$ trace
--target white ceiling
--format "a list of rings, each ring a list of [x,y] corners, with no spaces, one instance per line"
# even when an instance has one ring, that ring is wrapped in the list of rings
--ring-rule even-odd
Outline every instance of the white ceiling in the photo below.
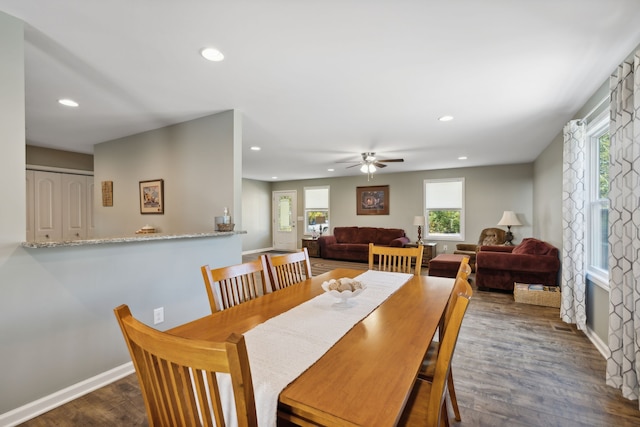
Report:
[[[640,0],[413,0],[366,0],[320,1],[309,0],[229,1],[200,0],[0,0],[0,10],[25,21],[26,116],[28,144],[89,153],[97,143],[227,110],[238,109],[243,115],[243,177],[269,181],[354,175],[360,172],[336,161],[358,160],[360,152],[375,151],[379,158],[405,158],[405,163],[391,163],[383,172],[396,172],[533,161],[640,41]],[[211,63],[198,56],[201,48],[214,45],[226,55],[224,62]],[[61,97],[75,98],[81,107],[73,109],[56,104]],[[448,113],[456,118],[446,124],[436,119]],[[248,150],[254,144],[263,148],[258,152]]]

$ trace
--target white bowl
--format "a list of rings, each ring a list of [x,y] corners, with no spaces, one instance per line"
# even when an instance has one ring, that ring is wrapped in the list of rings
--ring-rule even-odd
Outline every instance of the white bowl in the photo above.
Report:
[[[325,292],[331,295],[339,300],[338,304],[347,305],[347,300],[355,297],[364,291],[367,287],[362,283],[350,278],[343,278],[339,279],[331,279],[330,281],[324,282],[321,286]],[[340,283],[345,282],[352,284],[357,284],[361,287],[352,291],[350,290],[346,290],[340,291],[336,289],[330,289],[331,285],[335,283]]]

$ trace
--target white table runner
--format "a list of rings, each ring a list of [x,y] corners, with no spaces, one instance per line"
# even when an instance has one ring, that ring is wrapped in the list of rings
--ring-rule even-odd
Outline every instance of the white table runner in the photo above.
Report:
[[[367,285],[365,291],[351,300],[349,308],[335,307],[336,298],[327,294],[320,295],[257,326],[244,334],[251,370],[259,426],[271,427],[276,426],[278,398],[281,391],[321,357],[356,324],[374,310],[411,278],[412,274],[384,272],[369,270],[354,278]],[[222,398],[225,409],[225,419],[228,426],[236,426],[235,408],[229,378],[219,375]],[[226,389],[228,393],[222,393]]]

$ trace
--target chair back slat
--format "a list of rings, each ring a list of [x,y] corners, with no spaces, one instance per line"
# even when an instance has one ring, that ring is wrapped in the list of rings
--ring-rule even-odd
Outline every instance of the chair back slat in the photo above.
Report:
[[[265,254],[255,260],[241,264],[214,269],[210,269],[208,265],[202,266],[201,270],[205,285],[212,313],[218,311],[231,307],[246,301],[254,299],[267,293],[272,291],[272,287]]]
[[[415,248],[409,247],[395,247],[379,246],[369,243],[369,269],[373,270],[408,273],[412,273],[412,265],[414,265],[413,274],[420,275],[421,273],[422,260],[424,247],[421,245]]]
[[[126,305],[122,305],[114,310],[134,364],[144,400],[150,426],[214,426],[223,427],[225,423],[216,373],[230,374],[236,409],[235,415],[239,426],[257,426],[257,420],[251,375],[244,337],[233,334],[224,342],[219,343],[178,337],[153,329],[134,319]]]
[[[303,248],[301,251],[280,255],[267,257],[268,270],[272,276],[270,277],[274,290],[279,290],[312,277],[310,261],[307,248]]]

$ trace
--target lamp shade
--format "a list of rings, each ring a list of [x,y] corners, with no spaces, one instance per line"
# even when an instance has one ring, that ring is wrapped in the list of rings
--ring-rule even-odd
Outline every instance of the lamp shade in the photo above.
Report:
[[[413,225],[418,226],[424,226],[425,224],[425,217],[423,216],[414,216],[414,218]]]
[[[504,211],[503,215],[498,224],[496,225],[505,226],[517,226],[522,225],[518,219],[517,216],[514,211]]]

